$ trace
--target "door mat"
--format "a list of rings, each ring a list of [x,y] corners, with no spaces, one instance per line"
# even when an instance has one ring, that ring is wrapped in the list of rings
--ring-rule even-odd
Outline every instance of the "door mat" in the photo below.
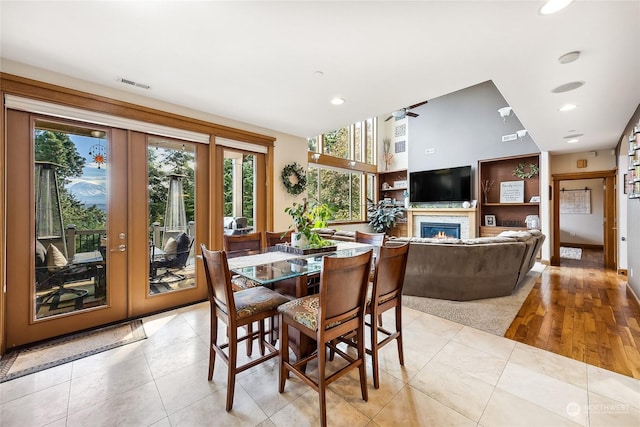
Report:
[[[4,382],[60,365],[108,350],[145,339],[146,337],[142,320],[138,319],[128,322],[110,326],[104,328],[78,333],[25,348],[7,352],[0,360],[0,383]]]
[[[580,260],[582,255],[582,249],[580,248],[568,247],[560,247],[560,258],[578,260]]]

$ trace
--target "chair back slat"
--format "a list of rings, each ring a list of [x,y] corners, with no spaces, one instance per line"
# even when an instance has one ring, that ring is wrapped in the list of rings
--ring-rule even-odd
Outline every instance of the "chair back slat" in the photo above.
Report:
[[[384,246],[386,236],[385,233],[368,233],[355,230],[355,241],[359,243],[365,243],[370,244],[374,246]]]
[[[234,313],[236,311],[231,282],[231,278],[228,266],[226,254],[224,251],[211,251],[206,248],[204,244],[201,244],[202,255],[210,303],[214,304],[226,313]]]
[[[275,244],[290,243],[291,239],[292,230],[287,230],[289,231],[282,232],[265,231],[265,241],[266,247],[271,247],[277,245]]]
[[[402,290],[405,275],[408,253],[410,245],[407,242],[402,245],[386,246],[381,246],[377,262],[373,284],[372,302],[377,303],[377,300],[387,300],[394,297],[400,297]]]
[[[372,256],[372,251],[370,250],[364,253],[350,257],[335,257],[327,256],[323,258],[323,264],[320,277],[320,302],[319,327],[325,328],[330,324],[358,316],[364,308]]]
[[[223,235],[223,239],[224,249],[227,253],[227,257],[230,258],[258,253],[261,251],[263,246],[262,241],[262,233],[258,232],[250,233],[238,235]]]

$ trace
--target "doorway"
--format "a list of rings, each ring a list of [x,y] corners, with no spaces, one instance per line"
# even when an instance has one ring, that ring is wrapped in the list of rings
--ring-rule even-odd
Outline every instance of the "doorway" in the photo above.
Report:
[[[589,182],[603,182],[603,191],[601,200],[602,206],[602,225],[597,232],[601,230],[604,264],[605,268],[617,269],[617,247],[616,243],[617,235],[617,223],[615,201],[615,188],[616,170],[602,171],[566,174],[557,174],[552,176],[553,186],[553,239],[551,265],[557,266],[561,265],[560,249],[563,238],[563,232],[560,226],[561,216],[560,208],[561,200],[569,200],[571,196],[578,196],[576,206],[585,206],[585,189],[569,188],[580,192],[573,193],[562,193],[563,183],[572,182],[584,182],[581,180],[595,180]],[[574,236],[564,236],[565,240]],[[593,249],[587,245],[586,249]]]
[[[201,200],[204,207],[208,205],[208,145],[167,139],[155,140],[147,134],[8,109],[6,113],[7,133],[7,246],[6,329],[6,347],[10,348],[206,299],[206,286],[195,267],[195,242],[206,239],[208,215],[197,215]],[[182,199],[182,229],[174,228],[167,220],[171,209],[167,210],[172,187]],[[186,253],[172,252],[166,242],[187,240]],[[152,237],[162,228],[162,254],[154,254]],[[163,159],[151,159],[157,149],[162,151]],[[149,198],[155,191],[161,195],[156,199]],[[183,173],[177,187],[175,176]],[[149,208],[155,201],[155,208],[156,216]],[[190,222],[185,223],[187,210]]]

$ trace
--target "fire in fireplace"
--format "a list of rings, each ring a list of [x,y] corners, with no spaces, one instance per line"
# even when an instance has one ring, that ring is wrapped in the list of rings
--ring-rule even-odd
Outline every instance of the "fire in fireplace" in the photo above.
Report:
[[[453,238],[460,238],[460,224],[452,223],[443,223],[421,222],[421,237],[426,238],[438,238],[442,239]]]

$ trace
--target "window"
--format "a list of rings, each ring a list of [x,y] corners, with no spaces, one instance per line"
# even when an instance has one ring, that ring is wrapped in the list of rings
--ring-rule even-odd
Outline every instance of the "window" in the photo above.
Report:
[[[377,118],[370,118],[336,130],[330,131],[316,137],[308,138],[308,151],[315,152],[343,159],[353,160],[372,165],[376,165],[375,158],[376,160],[375,150],[377,134],[376,130],[377,122]]]
[[[377,118],[370,118],[308,139],[308,151],[315,153],[321,153],[320,158],[309,164],[308,173],[308,198],[310,203],[327,203],[334,212],[334,221],[366,221],[366,212],[367,200],[374,201],[376,192],[375,187],[376,176],[375,171],[375,150],[377,134],[376,130]]]
[[[308,198],[311,203],[324,203],[328,204],[334,213],[333,221],[363,221],[365,217],[363,208],[364,204],[364,193],[363,189],[364,181],[364,173],[357,171],[348,171],[339,169],[313,165],[310,165],[308,172]]]

